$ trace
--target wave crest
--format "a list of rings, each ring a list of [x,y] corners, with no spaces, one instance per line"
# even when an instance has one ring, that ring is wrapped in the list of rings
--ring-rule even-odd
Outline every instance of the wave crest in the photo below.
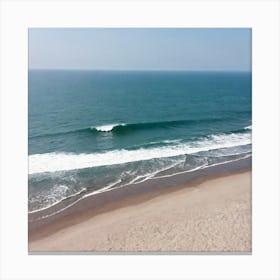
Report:
[[[92,127],[89,129],[98,131],[103,132],[109,132],[113,130],[114,128],[124,126],[127,124],[121,123],[119,124],[111,124],[103,125],[95,127]]]
[[[106,132],[123,133],[127,133],[135,131],[144,130],[151,130],[157,129],[174,127],[183,126],[188,126],[188,125],[204,123],[209,122],[215,122],[220,121],[220,119],[216,119],[212,118],[214,119],[203,119],[197,120],[193,119],[187,120],[179,120],[169,121],[153,122],[133,123],[125,124],[127,123],[108,124],[94,127],[90,127],[90,129],[94,132]]]
[[[123,149],[119,150],[114,150],[101,153],[82,154],[64,153],[56,153],[34,154],[29,156],[29,174],[73,170],[93,167],[126,163],[145,160],[149,160],[155,158],[161,158],[177,156],[185,154],[192,154],[216,149],[227,148],[251,144],[251,133],[239,133],[225,134],[211,135],[195,142],[179,143],[171,143],[168,145],[163,147],[141,148],[134,150],[127,150]]]
[[[198,125],[212,123],[223,121],[225,119],[213,118],[207,118],[205,119],[198,119],[180,120],[168,121],[154,122],[132,123],[122,123],[106,124],[84,128],[73,130],[67,131],[63,131],[55,133],[46,134],[30,136],[30,139],[34,138],[51,137],[62,135],[81,133],[95,133],[93,134],[104,133],[127,134],[132,132],[136,132],[142,130],[150,130],[170,128],[181,127],[187,127],[193,125]],[[251,125],[241,129],[229,132],[229,133],[244,132],[252,129]]]

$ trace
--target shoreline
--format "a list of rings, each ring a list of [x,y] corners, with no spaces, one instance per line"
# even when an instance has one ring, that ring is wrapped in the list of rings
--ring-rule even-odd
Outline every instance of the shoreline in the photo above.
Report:
[[[210,166],[204,169],[200,169],[189,172],[188,171],[177,174],[173,174],[169,176],[160,178],[151,178],[143,182],[129,184],[116,188],[110,189],[107,191],[85,196],[79,198],[71,197],[40,211],[32,212],[28,213],[28,231],[30,232],[65,216],[71,215],[101,207],[106,204],[120,200],[132,196],[147,193],[151,193],[155,191],[163,191],[166,189],[175,189],[179,186],[187,184],[201,182],[208,179],[229,174],[243,170],[249,170],[251,167],[251,155],[249,158],[241,159],[212,166]]]
[[[47,218],[32,222],[29,214],[29,226],[28,230],[29,244],[29,252],[39,250],[33,250],[32,244],[56,234],[60,232],[87,222],[91,219],[96,218],[105,214],[109,214],[127,207],[137,207],[142,204],[149,203],[149,201],[166,196],[171,196],[177,192],[183,191],[187,194],[195,189],[199,189],[200,185],[215,180],[223,179],[240,174],[247,174],[251,169],[251,158],[247,158],[234,163],[220,165],[190,173],[181,174],[155,180],[146,181],[142,183],[134,184],[114,190],[87,197],[78,202],[65,210]],[[45,251],[42,247],[41,251]]]

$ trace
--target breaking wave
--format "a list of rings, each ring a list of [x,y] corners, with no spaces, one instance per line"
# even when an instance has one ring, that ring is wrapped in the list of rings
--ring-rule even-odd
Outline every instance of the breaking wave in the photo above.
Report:
[[[108,152],[96,153],[83,153],[79,154],[59,152],[29,155],[29,174],[73,170],[88,168],[93,167],[120,164],[138,161],[149,160],[155,158],[171,157],[186,154],[192,154],[217,149],[227,148],[251,144],[251,134],[249,130],[247,133],[239,133],[210,135],[192,142],[187,142],[183,143],[179,142],[172,142],[168,145],[159,147],[145,148],[141,147],[135,150],[124,149],[107,151]]]

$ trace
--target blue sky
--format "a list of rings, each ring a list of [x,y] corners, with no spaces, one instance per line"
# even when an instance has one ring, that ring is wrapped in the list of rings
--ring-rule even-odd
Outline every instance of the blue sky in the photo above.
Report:
[[[120,70],[182,70],[201,71],[205,70],[224,71],[251,71],[251,29],[244,28],[125,28],[30,28],[29,33],[29,69],[79,69]]]

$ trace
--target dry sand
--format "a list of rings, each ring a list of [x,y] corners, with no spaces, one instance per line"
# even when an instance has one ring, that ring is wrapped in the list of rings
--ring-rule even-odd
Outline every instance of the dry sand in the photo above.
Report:
[[[199,184],[162,194],[145,201],[133,198],[133,204],[121,204],[116,209],[96,215],[86,220],[51,233],[38,239],[30,239],[29,246],[29,252],[72,252],[79,251],[106,252],[110,251],[117,252],[251,252],[251,171],[211,179]]]

